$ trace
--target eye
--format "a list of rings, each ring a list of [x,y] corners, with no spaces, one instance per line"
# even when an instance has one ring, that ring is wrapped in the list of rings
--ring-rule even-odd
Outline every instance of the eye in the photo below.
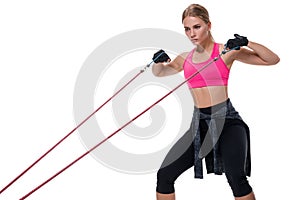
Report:
[[[196,29],[200,29],[202,27],[199,25],[195,25],[194,28]]]
[[[185,32],[190,31],[190,28],[188,27],[184,27]]]

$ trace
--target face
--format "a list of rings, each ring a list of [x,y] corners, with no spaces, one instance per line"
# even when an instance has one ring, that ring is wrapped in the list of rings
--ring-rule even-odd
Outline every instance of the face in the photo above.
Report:
[[[188,16],[184,18],[183,23],[185,31],[185,33],[192,43],[196,45],[200,45],[204,43],[203,42],[209,38],[209,32],[211,28],[211,23],[206,24],[203,20],[198,17],[197,17]]]

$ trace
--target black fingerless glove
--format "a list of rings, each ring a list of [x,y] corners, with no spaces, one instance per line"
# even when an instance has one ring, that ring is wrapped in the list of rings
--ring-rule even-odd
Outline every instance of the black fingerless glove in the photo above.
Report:
[[[167,54],[166,54],[164,50],[160,49],[162,50],[160,50],[154,54],[153,58],[151,59],[156,63],[166,62],[171,59],[170,58]]]
[[[237,34],[234,34],[235,39],[234,37],[234,39],[229,39],[227,42],[226,47],[230,49],[236,48],[234,49],[239,50],[241,46],[246,46],[248,45],[248,41],[247,37],[241,36]]]

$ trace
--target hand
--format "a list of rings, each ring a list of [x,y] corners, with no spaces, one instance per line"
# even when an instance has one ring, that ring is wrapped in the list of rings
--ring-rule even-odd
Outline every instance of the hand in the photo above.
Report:
[[[155,63],[168,62],[172,61],[171,60],[170,57],[166,54],[164,50],[160,49],[162,50],[160,50],[154,54],[153,58],[152,59]]]
[[[248,41],[247,37],[241,36],[237,34],[234,34],[235,39],[234,37],[234,39],[229,39],[226,44],[226,47],[230,49],[236,48],[235,49],[235,50],[239,50],[241,46],[246,46],[248,45]]]

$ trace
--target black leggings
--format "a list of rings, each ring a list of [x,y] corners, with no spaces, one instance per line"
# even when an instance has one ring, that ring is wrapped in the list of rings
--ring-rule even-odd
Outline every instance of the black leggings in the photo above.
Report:
[[[247,136],[246,131],[244,127],[238,124],[234,123],[225,123],[229,125],[225,125],[223,129],[219,141],[221,154],[224,165],[226,177],[235,197],[239,197],[244,196],[252,192],[252,189],[248,182],[245,172],[245,166],[247,151]],[[175,181],[181,174],[194,165],[194,146],[192,141],[190,141],[191,136],[189,130],[172,148],[166,157],[163,164],[157,174],[157,187],[156,191],[159,193],[166,194],[175,193],[174,185]],[[173,162],[168,161],[168,157],[174,156],[174,153],[178,155],[179,151],[183,151],[186,150],[178,159]],[[187,145],[189,145],[187,149]]]

